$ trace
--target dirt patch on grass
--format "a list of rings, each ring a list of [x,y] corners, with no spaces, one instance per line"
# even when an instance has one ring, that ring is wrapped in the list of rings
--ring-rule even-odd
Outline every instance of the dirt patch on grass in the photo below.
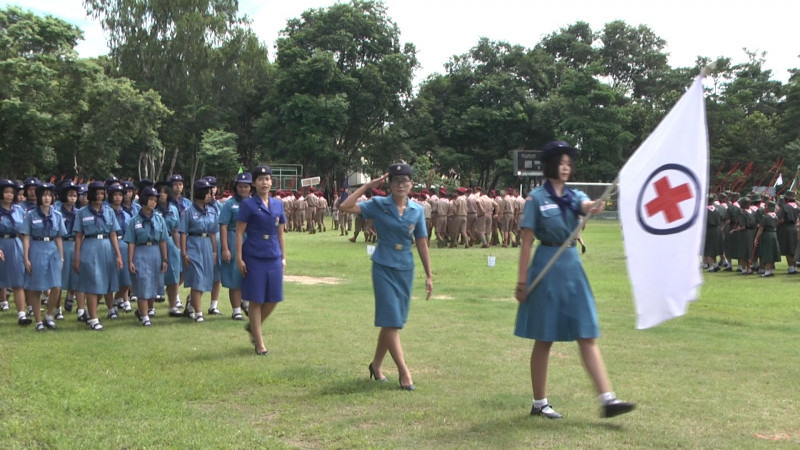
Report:
[[[285,275],[284,280],[288,282],[292,282],[304,285],[319,285],[317,284],[333,285],[340,284],[343,280],[339,278],[331,277],[311,277],[307,276]]]

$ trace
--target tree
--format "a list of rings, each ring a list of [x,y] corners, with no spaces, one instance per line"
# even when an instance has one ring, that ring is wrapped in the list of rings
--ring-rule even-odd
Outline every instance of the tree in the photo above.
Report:
[[[234,178],[240,165],[236,145],[237,134],[232,133],[221,130],[206,130],[202,135],[200,155],[200,162],[202,166],[202,174],[209,174],[230,179]]]
[[[408,43],[401,47],[398,28],[387,15],[386,7],[379,1],[354,0],[322,9],[307,10],[297,19],[289,20],[277,45],[278,72],[275,88],[267,100],[267,109],[259,124],[264,142],[268,144],[267,154],[272,160],[302,163],[307,173],[331,177],[335,173],[342,174],[360,165],[363,152],[373,144],[386,125],[398,120],[404,113],[406,103],[411,95],[412,72],[417,65],[414,46]]]

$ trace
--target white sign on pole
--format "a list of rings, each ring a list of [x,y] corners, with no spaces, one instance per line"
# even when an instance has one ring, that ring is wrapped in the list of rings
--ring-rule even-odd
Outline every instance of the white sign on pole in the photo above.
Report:
[[[309,178],[301,179],[301,186],[305,187],[308,186],[318,185],[320,182],[320,177],[311,177],[313,178]]]

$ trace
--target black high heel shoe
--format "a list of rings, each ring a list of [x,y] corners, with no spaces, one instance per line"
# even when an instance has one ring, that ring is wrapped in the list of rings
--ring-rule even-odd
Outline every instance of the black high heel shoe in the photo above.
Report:
[[[403,390],[411,391],[415,390],[415,386],[413,384],[409,385],[403,385],[401,379],[399,379],[400,388]]]
[[[370,379],[373,379],[373,377],[376,381],[387,382],[389,381],[385,378],[387,377],[378,378],[376,373],[373,367],[373,363],[370,363],[368,367],[370,374]]]

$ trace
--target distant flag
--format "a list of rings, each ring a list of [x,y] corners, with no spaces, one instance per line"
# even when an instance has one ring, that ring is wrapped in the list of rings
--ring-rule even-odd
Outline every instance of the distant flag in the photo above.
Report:
[[[706,195],[708,184],[709,159],[708,138],[702,80],[701,74],[658,126],[630,158],[620,172],[620,212],[629,276],[632,284],[637,313],[637,329],[650,328],[669,319],[684,315],[690,302],[695,300],[702,279],[698,256],[702,254],[705,229]]]
[[[238,170],[237,174],[243,173],[243,168],[240,166]]]
[[[346,177],[343,186],[343,192],[341,196],[340,201],[342,202],[348,198],[349,196],[349,187],[350,189],[349,182],[349,177],[350,176]]]
[[[778,186],[782,186],[783,184],[782,174],[779,174],[779,175],[776,181],[775,182],[774,186],[776,187]]]

